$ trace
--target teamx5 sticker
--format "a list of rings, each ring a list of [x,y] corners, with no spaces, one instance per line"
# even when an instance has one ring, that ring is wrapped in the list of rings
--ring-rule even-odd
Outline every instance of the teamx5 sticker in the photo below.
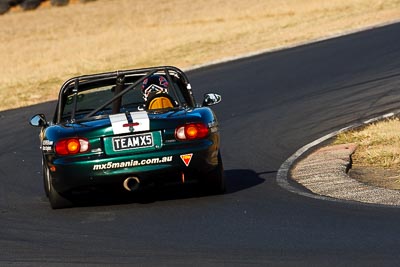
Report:
[[[194,153],[192,153],[188,154],[180,155],[180,157],[185,165],[188,167],[191,161],[193,154]]]

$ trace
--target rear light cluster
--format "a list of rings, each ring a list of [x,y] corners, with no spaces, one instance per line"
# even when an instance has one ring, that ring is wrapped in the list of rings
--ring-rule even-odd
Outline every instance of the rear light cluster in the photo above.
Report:
[[[183,125],[175,129],[175,136],[177,140],[191,140],[202,139],[208,136],[209,132],[209,129],[206,124],[202,123],[188,123],[190,124]]]
[[[90,145],[89,147],[89,142],[87,139],[81,138],[69,138],[67,139],[63,139],[57,142],[55,146],[55,150],[58,155],[72,155],[89,151]]]

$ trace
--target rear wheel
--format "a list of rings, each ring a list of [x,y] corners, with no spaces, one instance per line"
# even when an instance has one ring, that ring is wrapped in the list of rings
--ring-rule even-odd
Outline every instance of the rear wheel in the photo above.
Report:
[[[50,182],[49,200],[50,204],[53,209],[59,209],[71,207],[73,206],[72,202],[68,199],[61,195],[56,191],[51,183]]]
[[[51,5],[56,6],[63,6],[68,5],[69,1],[70,0],[51,0]]]
[[[1,15],[7,12],[10,8],[10,4],[9,4],[8,0],[0,0],[0,15]]]
[[[44,191],[47,198],[48,196],[49,198],[49,193],[50,189],[49,184],[50,186],[50,172],[48,168],[44,166],[43,161],[42,163],[43,180]]]
[[[45,192],[49,199],[50,204],[53,209],[60,209],[70,207],[74,206],[73,205],[73,203],[68,199],[62,195],[58,192],[57,192],[52,183],[51,173],[47,167],[44,167],[44,186]]]
[[[35,9],[41,4],[42,0],[25,0],[20,3],[21,8],[26,11],[27,10],[33,10]]]
[[[223,165],[221,155],[219,152],[218,157],[218,164],[216,168],[208,173],[203,178],[204,183],[204,188],[207,193],[214,194],[221,194],[225,193],[226,189]]]

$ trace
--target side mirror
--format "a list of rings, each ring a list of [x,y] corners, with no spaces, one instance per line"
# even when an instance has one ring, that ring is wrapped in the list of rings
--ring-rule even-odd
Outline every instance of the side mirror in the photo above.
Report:
[[[45,116],[42,114],[38,114],[36,115],[35,115],[31,118],[30,123],[32,126],[37,127],[43,127],[47,125],[47,122]]]
[[[209,93],[204,95],[204,98],[202,106],[210,106],[220,103],[222,99],[221,95],[220,95],[213,93]]]

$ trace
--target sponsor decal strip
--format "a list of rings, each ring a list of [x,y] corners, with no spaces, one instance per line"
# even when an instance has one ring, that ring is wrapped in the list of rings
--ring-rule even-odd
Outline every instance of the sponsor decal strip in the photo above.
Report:
[[[154,158],[139,160],[132,160],[120,162],[109,162],[102,164],[97,164],[93,165],[93,170],[106,170],[124,168],[141,166],[150,165],[160,164],[165,163],[172,162],[173,158],[173,156],[165,156],[167,157],[158,158]]]
[[[132,127],[131,132],[149,131],[150,129],[150,121],[148,115],[149,114],[145,111],[141,111],[137,112],[132,112],[130,113],[132,120],[135,125],[133,126]]]
[[[42,150],[48,152],[48,151],[52,151],[53,141],[47,140],[43,140],[42,143]]]
[[[123,113],[119,114],[108,115],[110,120],[112,125],[113,133],[116,134],[129,133],[129,128],[123,127],[123,125],[128,123],[128,121],[126,115]]]
[[[124,113],[115,114],[109,115],[109,119],[110,119],[114,135],[115,134],[120,134],[133,132],[137,132],[146,131],[150,130],[150,121],[148,115],[146,111],[140,111],[138,112],[131,112],[130,115],[132,119],[132,123],[129,123],[128,120],[127,115]]]

